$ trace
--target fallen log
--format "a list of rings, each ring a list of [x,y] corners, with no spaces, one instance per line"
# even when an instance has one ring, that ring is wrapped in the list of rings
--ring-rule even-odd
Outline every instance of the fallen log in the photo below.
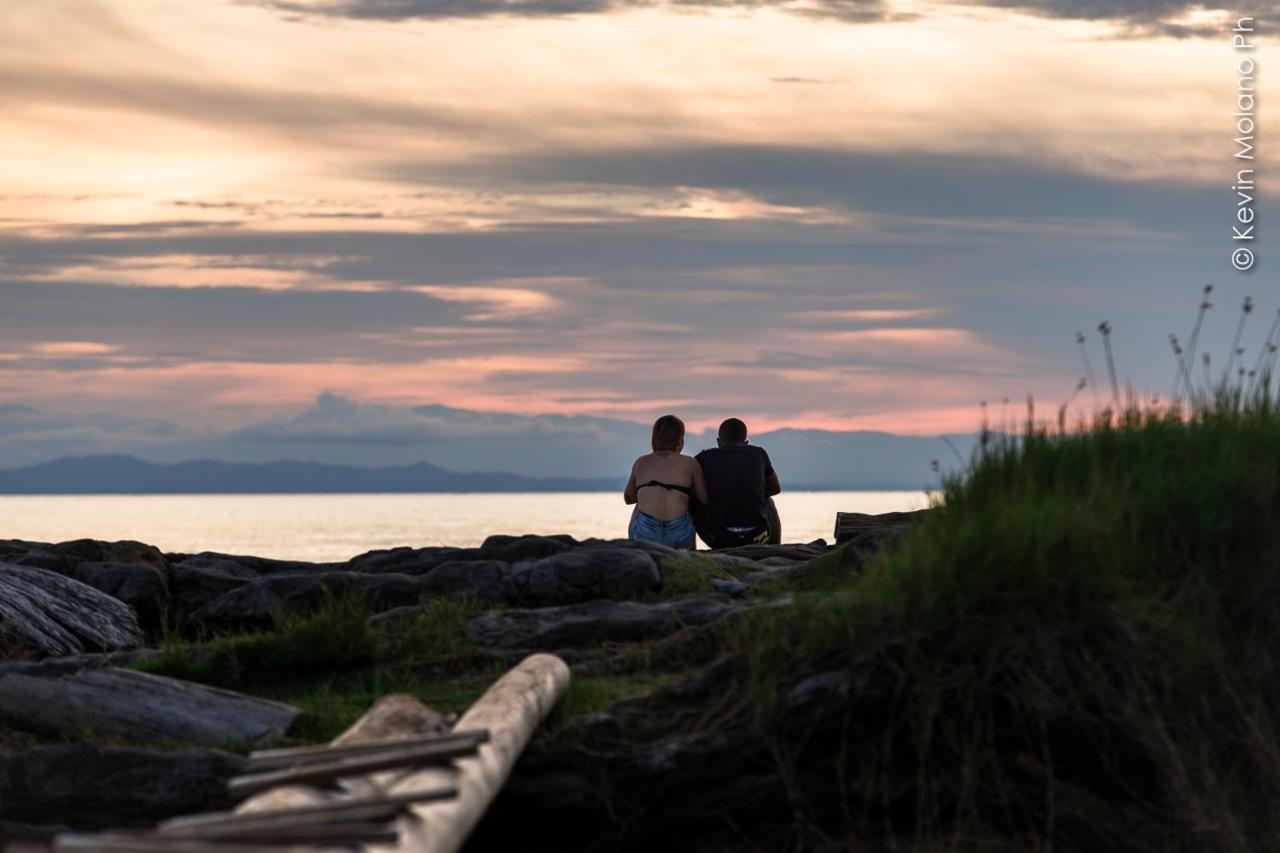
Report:
[[[111,667],[71,669],[57,662],[42,664],[9,663],[0,667],[0,722],[16,729],[58,737],[80,737],[86,732],[140,742],[176,741],[215,746],[237,743],[254,743],[286,733],[301,711],[290,706],[211,687],[135,671]]]
[[[491,738],[477,750],[475,756],[457,759],[451,772],[427,768],[410,773],[392,786],[391,794],[434,788],[447,778],[459,789],[459,796],[452,800],[416,804],[410,807],[410,815],[399,820],[399,841],[392,847],[374,846],[367,849],[375,851],[411,851],[415,853],[454,853],[459,850],[509,776],[516,761],[536,729],[568,687],[570,672],[565,662],[552,654],[533,654],[493,684],[455,725],[455,731],[487,729]]]
[[[135,648],[141,643],[142,635],[136,616],[128,605],[90,586],[54,572],[32,567],[0,563],[0,657],[17,658],[43,658]]]

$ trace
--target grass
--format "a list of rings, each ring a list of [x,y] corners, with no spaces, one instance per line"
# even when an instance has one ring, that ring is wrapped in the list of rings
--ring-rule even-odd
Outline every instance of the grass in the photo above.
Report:
[[[461,714],[508,666],[479,653],[468,638],[467,625],[480,607],[467,601],[424,599],[416,616],[379,624],[367,602],[355,595],[328,596],[316,611],[306,616],[280,615],[273,631],[220,636],[203,643],[173,642],[164,654],[138,662],[139,670],[230,689],[292,705],[304,711],[286,743],[317,743],[333,739],[362,715],[377,699],[389,693],[409,693],[441,713]],[[664,678],[632,674],[574,678],[547,726],[552,729],[579,715],[604,709],[616,699],[650,689]]]
[[[1019,833],[1051,843],[1073,819],[1083,821],[1138,850],[1207,849],[1223,851],[1265,849],[1280,832],[1280,810],[1258,793],[1280,786],[1280,746],[1273,723],[1280,717],[1280,416],[1269,400],[1226,396],[1193,412],[1136,411],[1068,433],[1031,428],[1022,436],[988,446],[966,475],[946,483],[941,507],[902,544],[868,564],[861,579],[791,608],[754,614],[688,646],[685,665],[713,650],[742,656],[748,674],[726,705],[748,701],[765,730],[777,732],[784,722],[777,700],[800,673],[873,665],[891,673],[900,690],[876,729],[858,731],[832,763],[832,784],[849,785],[856,823],[876,814],[880,831],[923,850],[964,847],[960,840]]]
[[[280,614],[272,631],[218,636],[201,643],[173,642],[164,654],[138,662],[139,670],[229,689],[294,705],[305,712],[290,734],[290,741],[315,742],[330,740],[354,722],[378,698],[393,691],[411,694],[441,713],[459,713],[478,697],[503,667],[478,652],[468,638],[467,623],[479,611],[474,602],[424,599],[416,616],[379,624],[369,603],[356,595],[328,596],[317,610],[305,616]]]
[[[710,581],[714,578],[725,578],[733,576],[710,556],[693,552],[685,552],[678,555],[664,557],[659,560],[659,565],[662,581],[661,589],[646,598],[647,600],[660,601],[671,600],[689,596],[711,593],[713,588]]]

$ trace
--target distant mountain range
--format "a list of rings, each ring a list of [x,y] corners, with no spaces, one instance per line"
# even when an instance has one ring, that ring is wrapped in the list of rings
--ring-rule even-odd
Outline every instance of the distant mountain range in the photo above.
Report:
[[[553,492],[621,490],[624,482],[616,479],[537,478],[497,472],[455,473],[427,463],[374,468],[306,462],[231,463],[207,460],[160,464],[125,455],[66,457],[44,463],[0,471],[0,494],[165,494],[188,493],[281,493],[468,492]]]
[[[394,406],[367,404],[333,394],[321,394],[310,408],[231,429],[185,427],[167,421],[116,414],[57,413],[17,404],[0,404],[0,493],[244,492],[473,491],[550,491],[620,489],[633,460],[650,446],[650,424],[581,415],[520,415],[456,409],[438,405]],[[938,485],[933,460],[944,471],[957,471],[976,443],[973,433],[938,436],[786,428],[751,433],[751,442],[767,449],[786,489],[915,490]],[[692,454],[716,444],[713,430],[688,433],[685,451]]]

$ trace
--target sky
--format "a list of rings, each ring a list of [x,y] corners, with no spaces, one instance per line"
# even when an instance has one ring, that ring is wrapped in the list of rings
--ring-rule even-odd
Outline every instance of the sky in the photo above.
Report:
[[[1259,301],[1244,342],[1250,360],[1280,300],[1268,290],[1266,148],[1260,148],[1259,268],[1245,276],[1230,269],[1236,71],[1229,11],[1169,0],[988,0],[984,3],[849,0],[9,0],[0,30],[0,464],[197,433],[230,435],[304,418],[337,399],[351,434],[376,436],[387,415],[432,405],[477,412],[647,421],[671,410],[699,430],[735,414],[759,429],[879,430],[916,435],[973,431],[981,404],[1034,397],[1046,412],[1069,398],[1084,371],[1074,336],[1084,330],[1097,371],[1106,363],[1096,325],[1109,320],[1119,380],[1167,396],[1176,372],[1166,336],[1189,332],[1204,283],[1218,284],[1204,345],[1225,357],[1243,295]],[[30,425],[56,422],[82,438],[58,445]],[[20,445],[7,442],[6,415],[27,425]],[[1265,38],[1254,59],[1267,70],[1274,52]],[[1264,21],[1280,4],[1254,4]]]

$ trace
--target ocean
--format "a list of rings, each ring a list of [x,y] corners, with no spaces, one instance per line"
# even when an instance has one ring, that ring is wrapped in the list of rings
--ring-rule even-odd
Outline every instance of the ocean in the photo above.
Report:
[[[370,550],[402,546],[452,545],[465,547],[479,545],[489,534],[568,534],[578,538],[624,538],[631,510],[617,492],[594,493],[198,495],[0,495],[0,537],[52,542],[84,538],[108,540],[133,539],[155,545],[168,553],[209,551],[321,562],[344,560]],[[785,541],[800,542],[831,538],[837,511],[875,513],[918,509],[929,505],[925,492],[822,491],[818,492],[785,492],[777,497]]]

